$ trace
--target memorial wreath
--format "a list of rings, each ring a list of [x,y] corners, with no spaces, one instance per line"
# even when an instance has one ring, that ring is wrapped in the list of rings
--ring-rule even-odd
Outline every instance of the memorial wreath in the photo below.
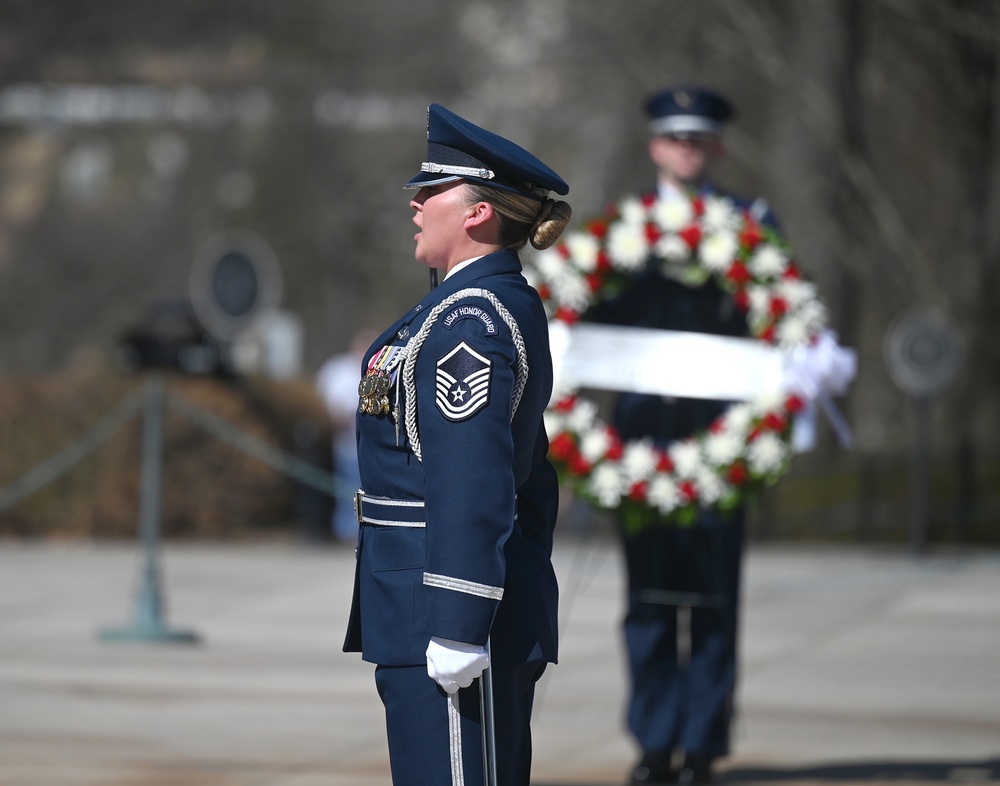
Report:
[[[722,195],[691,196],[689,200],[628,197],[579,230],[567,233],[558,245],[530,257],[524,271],[543,299],[550,323],[574,324],[594,304],[623,292],[648,265],[661,265],[661,272],[695,288],[712,281],[731,294],[737,307],[746,313],[750,334],[758,340],[790,350],[814,343],[825,327],[826,313],[814,284],[804,279],[785,240],[773,229],[761,225],[748,211]],[[623,441],[613,427],[601,421],[596,403],[580,395],[570,384],[557,378],[555,393],[544,418],[550,438],[550,457],[562,478],[579,495],[604,509],[621,509],[627,530],[635,532],[655,522],[685,526],[693,523],[700,507],[735,508],[763,485],[775,482],[790,466],[792,418],[805,406],[806,399],[794,390],[778,389],[754,400],[733,404],[704,431],[660,448],[650,439]]]

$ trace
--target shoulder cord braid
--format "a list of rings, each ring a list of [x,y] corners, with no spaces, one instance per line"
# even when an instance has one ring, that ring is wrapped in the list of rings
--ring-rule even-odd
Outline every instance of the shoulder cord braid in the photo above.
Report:
[[[459,300],[468,297],[478,297],[489,301],[497,310],[501,318],[511,331],[517,357],[518,372],[512,396],[512,418],[518,407],[526,384],[528,373],[528,364],[524,341],[518,326],[512,315],[492,292],[479,288],[467,288],[452,294],[433,308],[419,330],[408,343],[402,371],[403,385],[406,398],[405,423],[406,435],[418,460],[422,461],[417,421],[416,390],[414,379],[416,361],[420,350],[428,335],[430,330],[443,311]]]

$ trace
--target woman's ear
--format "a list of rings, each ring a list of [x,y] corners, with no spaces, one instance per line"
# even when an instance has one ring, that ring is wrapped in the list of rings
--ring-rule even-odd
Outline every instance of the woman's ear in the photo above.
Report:
[[[480,201],[469,206],[466,219],[466,228],[481,226],[485,224],[493,218],[494,214],[494,208],[489,202]]]

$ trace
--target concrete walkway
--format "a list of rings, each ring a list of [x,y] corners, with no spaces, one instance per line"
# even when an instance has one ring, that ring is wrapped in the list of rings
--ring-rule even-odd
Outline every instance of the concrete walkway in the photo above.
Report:
[[[384,786],[389,783],[383,721],[370,666],[340,651],[353,574],[353,550],[288,546],[169,546],[160,557],[166,625],[200,635],[200,645],[107,643],[99,635],[102,629],[132,626],[143,562],[135,544],[26,546],[0,542],[0,785],[20,786]],[[1000,553],[912,557],[904,553],[823,547],[751,548],[746,563],[740,710],[733,756],[725,761],[719,782],[738,784],[1000,783]],[[636,755],[622,725],[625,679],[618,627],[622,609],[622,565],[614,542],[566,537],[557,544],[557,568],[562,587],[562,661],[542,679],[535,722],[535,786],[619,786]]]

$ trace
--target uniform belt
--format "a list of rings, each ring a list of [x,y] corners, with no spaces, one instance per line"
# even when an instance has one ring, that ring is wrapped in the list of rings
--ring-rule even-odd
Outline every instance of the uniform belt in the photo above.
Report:
[[[425,505],[423,500],[400,500],[369,495],[360,489],[355,493],[354,502],[355,515],[360,524],[417,528],[426,527],[425,514]]]

